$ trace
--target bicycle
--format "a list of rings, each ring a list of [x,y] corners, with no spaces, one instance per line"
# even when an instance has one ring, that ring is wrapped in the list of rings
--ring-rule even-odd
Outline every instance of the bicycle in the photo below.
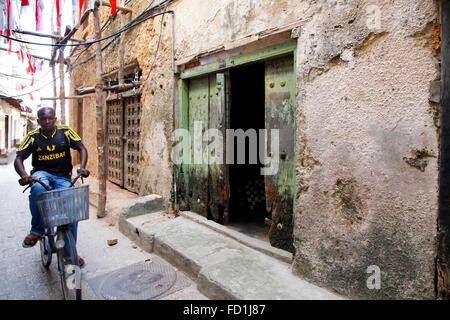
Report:
[[[40,240],[40,248],[41,262],[47,270],[51,264],[53,254],[56,253],[58,270],[60,274],[61,283],[63,294],[65,300],[82,300],[81,283],[81,275],[77,252],[74,238],[72,233],[69,229],[69,224],[79,221],[89,219],[89,185],[73,186],[81,176],[83,182],[80,169],[77,169],[77,175],[72,181],[70,187],[57,189],[53,190],[38,178],[32,177],[28,187],[24,189],[23,193],[34,183],[40,183],[47,191],[36,196],[36,202],[46,231]],[[70,254],[70,264],[66,263],[64,256],[64,249],[67,241]],[[56,232],[53,230],[56,226]]]

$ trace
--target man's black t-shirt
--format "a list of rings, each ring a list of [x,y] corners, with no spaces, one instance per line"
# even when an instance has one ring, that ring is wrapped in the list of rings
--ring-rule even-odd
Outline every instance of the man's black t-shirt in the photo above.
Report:
[[[17,155],[24,159],[28,158],[32,153],[32,164],[33,168],[32,173],[36,171],[42,170],[58,176],[66,177],[70,177],[72,172],[72,165],[71,161],[70,148],[78,150],[81,144],[81,139],[73,129],[68,126],[61,126],[56,127],[55,131],[52,135],[48,137],[43,134],[40,128],[29,132],[19,147]]]

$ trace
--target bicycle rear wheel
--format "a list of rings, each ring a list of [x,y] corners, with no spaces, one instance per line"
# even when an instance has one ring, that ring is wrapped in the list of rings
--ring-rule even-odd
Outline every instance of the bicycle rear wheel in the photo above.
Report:
[[[57,241],[64,240],[69,247],[70,255],[70,262],[65,262],[64,255],[64,246],[57,249],[58,267],[60,273],[60,277],[63,294],[65,300],[81,300],[81,273],[74,239],[72,234],[68,229],[58,232],[58,237]]]
[[[52,240],[50,239],[51,235],[49,236],[43,236],[40,241],[40,247],[41,261],[44,267],[47,268],[49,267],[52,261],[52,249],[51,242]]]

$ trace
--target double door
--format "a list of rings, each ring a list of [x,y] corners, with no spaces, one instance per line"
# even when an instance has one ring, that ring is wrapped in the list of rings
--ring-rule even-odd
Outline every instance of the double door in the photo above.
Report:
[[[114,94],[109,97],[106,102],[107,108],[108,134],[107,140],[108,142],[108,179],[112,182],[130,191],[137,193],[139,185],[138,176],[139,178],[139,160],[140,120],[141,110],[140,95],[132,91],[118,95]]]
[[[230,129],[230,111],[236,103],[231,100],[238,98],[230,95],[233,84],[228,70],[182,81],[180,89],[182,102],[178,115],[178,128],[186,129],[190,133],[191,141],[189,147],[190,163],[176,164],[177,180],[177,195],[181,210],[190,210],[223,224],[227,224],[233,214],[231,206],[230,167],[227,158],[227,150],[231,150],[227,129]],[[293,55],[282,57],[264,61],[264,77],[263,104],[259,112],[264,113],[265,123],[265,131],[267,143],[263,161],[267,167],[264,178],[264,189],[267,215],[271,216],[269,238],[272,245],[289,251],[293,251],[293,219],[295,188],[295,134],[296,130],[295,113],[295,77]],[[213,139],[204,134],[212,129],[221,135],[219,140],[216,135]],[[208,159],[217,158],[217,150],[220,145],[224,146],[220,151],[221,162],[208,161]],[[214,148],[207,147],[214,143]],[[198,161],[200,153],[202,161]],[[248,91],[249,95],[255,94]]]

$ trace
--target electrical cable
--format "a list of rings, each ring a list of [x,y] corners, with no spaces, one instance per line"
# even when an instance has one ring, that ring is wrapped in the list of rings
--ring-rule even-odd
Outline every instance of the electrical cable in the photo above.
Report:
[[[140,18],[149,12],[150,12],[158,8],[166,7],[172,0],[166,0],[162,2],[155,6],[151,7],[152,3],[153,4],[154,0],[153,0],[145,10],[141,13],[134,19],[124,26],[128,26],[133,23],[137,21],[141,21]],[[72,70],[81,65],[91,60],[95,57],[95,54],[92,54],[91,56],[84,60],[72,66],[71,69]],[[102,47],[102,51],[106,49],[109,45],[117,39],[120,34],[118,34],[104,46]],[[76,62],[82,53],[86,51],[89,47],[88,47],[78,54],[74,61],[75,62]],[[159,46],[159,41],[158,43],[158,48]],[[162,13],[163,15],[166,13]],[[161,33],[160,36],[161,38]]]
[[[39,43],[21,40],[20,40],[16,38],[6,36],[2,34],[0,34],[0,38],[1,37],[14,41],[21,43],[23,43],[33,45],[49,46],[56,47],[66,47],[91,45],[108,39],[116,36],[123,32],[124,32],[132,28],[149,19],[163,14],[173,12],[170,10],[166,11],[155,14],[148,17],[144,18],[138,22],[125,28],[120,29],[115,33],[107,36],[100,39],[93,40],[82,43],[76,44],[55,44]]]
[[[44,81],[46,81],[42,79],[47,76],[50,72],[52,70],[50,70],[38,79],[31,78],[19,76],[20,75],[13,75],[0,72],[0,77],[9,77],[17,79],[25,80],[36,81],[34,82]]]
[[[160,32],[157,45],[153,59],[152,65],[150,67],[147,76],[145,80],[141,80],[144,82],[147,81],[150,75],[156,60],[157,54],[159,50],[159,47],[162,36],[162,30],[164,18],[164,13],[161,19],[160,28]]]
[[[141,21],[141,17],[145,16],[145,14],[163,6],[167,6],[172,0],[166,0],[152,7],[151,7],[155,0],[152,0],[147,7],[147,8],[131,21],[127,23],[124,27],[130,26],[133,23],[137,21]],[[112,42],[118,38],[119,34],[118,34],[100,50],[102,50],[102,51],[108,47]],[[79,53],[77,55],[74,61],[75,63],[81,55],[83,53],[89,49],[90,45],[84,49]],[[91,60],[95,55],[95,54],[90,56],[90,57],[75,66],[78,66]],[[113,16],[114,15],[110,15],[108,20],[102,27],[102,31],[108,21],[112,22],[111,16],[112,18]]]
[[[113,34],[103,38],[81,44],[49,44],[52,46],[72,46],[91,45],[98,42],[114,37],[102,50],[103,50],[113,42],[121,33],[126,31],[151,18],[168,13],[173,13],[172,9],[167,11],[162,12],[143,18],[137,22],[128,26],[118,30],[117,32]],[[145,10],[137,17],[132,21],[136,21],[140,17],[157,8],[161,7],[166,7],[171,0],[165,0],[159,4],[151,8],[152,9]],[[13,98],[23,96],[41,90],[60,78],[60,75],[49,82],[39,88],[26,93],[10,96],[8,97]],[[65,74],[77,67],[85,63],[95,57],[95,53],[94,55],[72,67],[67,69],[64,73]],[[159,48],[159,45],[162,33],[162,23],[161,26],[161,30],[156,52],[155,51],[155,58]],[[150,69],[146,79],[142,83],[148,79],[150,73]],[[35,44],[25,41],[19,41],[24,43]],[[5,38],[11,38],[1,34],[0,35]],[[37,43],[37,45],[46,45],[48,44],[43,44]],[[13,38],[10,39],[18,41],[18,40]],[[152,67],[156,59],[154,59]],[[149,4],[151,5],[154,1]],[[163,17],[161,21],[162,22],[164,17]]]

